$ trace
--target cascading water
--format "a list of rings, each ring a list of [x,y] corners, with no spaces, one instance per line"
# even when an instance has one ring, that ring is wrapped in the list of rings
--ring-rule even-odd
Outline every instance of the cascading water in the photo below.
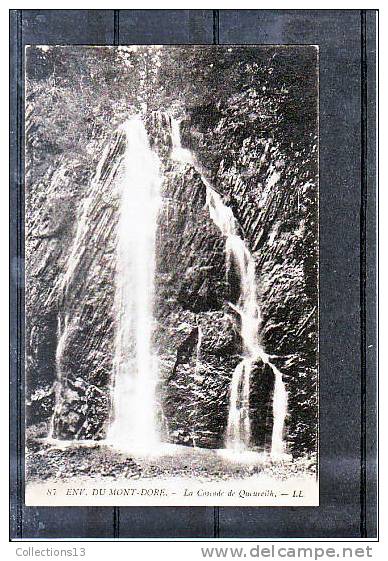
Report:
[[[272,436],[271,455],[275,458],[281,458],[285,453],[285,443],[283,437],[285,419],[287,415],[288,401],[288,396],[283,379],[282,373],[271,363],[269,361],[266,355],[266,362],[271,368],[275,377],[273,404],[273,425]]]
[[[158,157],[150,148],[146,131],[140,118],[132,118],[121,128],[126,140],[126,151],[123,159],[116,158],[110,172],[111,178],[120,177],[120,215],[118,226],[116,259],[115,302],[116,332],[114,354],[114,394],[111,423],[108,431],[107,440],[114,445],[131,445],[149,450],[160,440],[156,420],[155,389],[158,369],[157,358],[153,352],[151,343],[153,323],[153,291],[155,260],[155,241],[158,210],[160,205],[160,188],[161,182]],[[90,229],[89,216],[98,202],[101,177],[106,175],[106,163],[111,147],[107,145],[98,164],[89,194],[85,199],[65,273],[58,290],[62,300],[66,300],[90,241]],[[56,421],[62,412],[64,383],[62,363],[64,352],[71,331],[71,320],[68,313],[58,315],[56,360],[55,403],[48,435],[49,439],[57,439]],[[124,171],[120,174],[116,173],[121,165]]]
[[[55,422],[56,417],[60,414],[62,407],[62,364],[62,359],[68,333],[68,315],[66,314],[63,321],[61,315],[58,315],[57,322],[57,343],[55,360],[56,368],[56,379],[54,383],[54,392],[55,400],[53,414],[51,418],[49,429],[48,438],[50,440],[55,440],[56,437]]]
[[[226,437],[226,447],[232,450],[241,451],[248,449],[251,442],[251,432],[249,410],[251,373],[255,362],[260,359],[272,369],[275,379],[273,399],[273,425],[271,449],[271,456],[281,458],[285,452],[285,443],[283,438],[285,419],[287,415],[287,393],[283,380],[282,374],[270,361],[268,356],[261,345],[258,337],[261,321],[261,315],[257,295],[257,285],[254,259],[244,241],[238,234],[238,225],[231,208],[225,205],[221,197],[213,188],[202,172],[195,157],[190,150],[182,147],[180,135],[180,123],[172,119],[171,123],[173,151],[171,156],[180,162],[192,165],[200,175],[206,189],[206,202],[211,219],[226,239],[226,261],[228,270],[233,264],[238,268],[240,281],[240,296],[237,305],[230,304],[232,308],[239,314],[241,323],[241,336],[243,344],[243,358],[234,371],[231,382],[229,410]]]
[[[201,325],[198,325],[198,335],[196,348],[195,369],[195,377],[196,381],[201,380],[201,349],[203,337],[203,331]],[[196,448],[197,437],[196,430],[198,414],[198,410],[194,409],[192,417],[191,437],[194,448]]]
[[[154,279],[155,269],[155,242],[158,212],[161,204],[159,162],[157,155],[151,150],[144,125],[140,118],[132,118],[123,127],[126,145],[120,184],[120,215],[117,234],[115,297],[116,332],[114,354],[114,393],[111,421],[107,437],[107,442],[120,447],[126,446],[150,450],[160,443],[160,433],[156,420],[156,386],[158,378],[158,361],[152,347]],[[247,450],[252,442],[249,411],[251,373],[255,363],[259,358],[272,369],[275,379],[273,401],[273,423],[271,455],[282,458],[286,449],[283,436],[287,407],[287,394],[282,374],[270,361],[258,339],[261,319],[254,260],[244,241],[238,234],[238,225],[232,211],[206,178],[192,152],[181,145],[179,123],[171,118],[172,145],[172,157],[176,160],[194,167],[201,177],[206,189],[206,203],[211,219],[225,238],[227,270],[234,266],[238,269],[240,281],[240,297],[236,305],[230,304],[240,318],[243,355],[232,376],[226,440],[226,448],[237,451]],[[83,211],[78,226],[67,269],[60,287],[62,296],[66,296],[80,261],[88,231],[88,212],[95,203],[95,193],[107,154],[107,148],[98,165],[89,196],[85,200]],[[64,349],[69,333],[69,316],[58,317],[57,378],[55,385],[55,407],[48,436],[55,438],[55,419],[61,409],[63,383],[61,367]],[[200,326],[197,350],[197,364],[199,360],[202,332]],[[115,168],[122,164],[117,160]]]
[[[160,192],[161,180],[157,155],[151,150],[144,125],[140,118],[132,118],[124,126],[126,138],[126,151],[124,159],[124,172],[121,185],[120,217],[118,227],[115,310],[117,320],[114,363],[114,389],[113,418],[106,439],[114,445],[129,445],[147,450],[152,449],[159,441],[160,437],[156,419],[156,398],[155,393],[158,376],[158,361],[152,347],[154,279],[155,269],[155,242],[158,212],[161,201]]]
[[[237,234],[237,223],[230,208],[224,204],[219,194],[208,188],[207,195],[207,203],[212,220],[226,238],[226,257],[228,270],[234,264],[238,269],[240,281],[240,296],[237,306],[231,305],[234,310],[239,314],[241,323],[241,334],[244,358],[237,366],[232,377],[230,396],[230,405],[227,428],[226,442],[228,449],[241,450],[248,448],[250,444],[251,435],[249,411],[250,385],[250,380],[253,363],[261,356],[261,350],[258,343],[258,333],[261,321],[260,310],[257,299],[257,290],[255,272],[255,262],[244,242]]]

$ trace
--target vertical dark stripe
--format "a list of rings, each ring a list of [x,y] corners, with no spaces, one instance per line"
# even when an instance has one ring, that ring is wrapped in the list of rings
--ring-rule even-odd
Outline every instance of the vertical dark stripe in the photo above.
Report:
[[[220,507],[216,506],[218,507],[214,507],[213,518],[213,533],[215,538],[219,538],[220,536],[220,526],[219,511]]]
[[[120,537],[120,533],[119,529],[120,525],[120,511],[119,507],[114,507],[113,512],[113,536],[116,540]]]
[[[366,429],[366,253],[367,249],[366,230],[367,188],[367,76],[366,26],[366,11],[361,9],[361,194],[360,217],[360,316],[361,338],[361,418],[360,459],[360,534],[361,538],[367,538],[366,513]]]
[[[16,311],[17,319],[16,386],[17,443],[17,531],[20,538],[23,538],[23,461],[22,438],[22,424],[24,416],[22,409],[22,386],[23,344],[22,324],[23,304],[22,285],[23,271],[21,270],[23,241],[22,239],[23,229],[22,225],[23,217],[23,199],[22,195],[23,175],[23,99],[22,85],[23,83],[22,60],[23,55],[22,34],[22,10],[18,12],[17,25],[17,51],[16,55],[17,71],[17,75],[16,94],[17,98],[16,111],[16,131],[17,171],[16,184],[12,185],[16,192],[16,212],[17,222],[16,261],[17,265],[16,278]]]
[[[213,10],[213,44],[219,44],[219,10]]]
[[[116,46],[120,44],[119,24],[120,14],[120,10],[114,10],[114,45]]]
[[[9,243],[10,261],[10,316],[9,320],[10,336],[10,423],[10,470],[11,514],[12,518],[11,527],[11,538],[23,538],[23,491],[24,479],[23,468],[24,464],[23,435],[24,410],[23,389],[23,343],[24,339],[23,326],[24,311],[23,306],[23,220],[24,216],[23,199],[23,125],[24,119],[23,96],[23,52],[22,29],[22,10],[11,10],[10,15],[10,155],[10,189],[9,193],[10,211],[10,238]]]

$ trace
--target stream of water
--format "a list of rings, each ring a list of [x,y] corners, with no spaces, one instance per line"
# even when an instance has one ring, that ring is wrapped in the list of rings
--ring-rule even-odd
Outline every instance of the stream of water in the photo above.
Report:
[[[117,447],[128,447],[150,451],[160,445],[160,432],[157,421],[156,387],[158,380],[158,360],[152,346],[155,263],[155,247],[158,212],[161,206],[161,177],[158,157],[150,146],[145,126],[140,118],[136,117],[126,121],[122,131],[127,141],[120,179],[120,211],[117,234],[115,296],[116,333],[114,347],[114,379],[112,415],[106,441]],[[200,175],[206,188],[206,203],[211,219],[225,238],[226,268],[235,267],[239,274],[240,292],[238,302],[230,305],[238,315],[243,349],[241,360],[232,375],[228,419],[225,441],[227,450],[242,452],[252,447],[250,415],[250,387],[253,368],[258,360],[268,365],[274,374],[273,411],[273,424],[271,454],[275,457],[282,457],[285,452],[284,429],[287,412],[287,393],[282,374],[270,360],[259,340],[261,318],[255,261],[246,243],[239,234],[239,228],[231,208],[224,203],[222,197],[210,184],[192,152],[181,145],[180,123],[171,118],[172,159],[193,166]],[[94,204],[98,179],[92,185],[81,216],[61,289],[64,295],[79,263],[88,226],[88,208]],[[62,380],[61,363],[69,328],[69,317],[58,318],[57,379],[55,385],[56,402],[50,428],[50,437],[55,438],[55,418],[61,407]],[[202,331],[200,326],[197,349],[197,364],[200,359]],[[107,155],[106,150],[98,166],[96,179],[100,173]]]
[[[117,319],[114,361],[114,378],[115,382],[113,412],[113,420],[109,429],[107,440],[115,445],[130,444],[136,448],[150,449],[161,440],[156,419],[156,401],[155,392],[158,376],[158,359],[152,348],[153,312],[155,264],[155,242],[158,212],[161,204],[160,188],[162,180],[160,175],[158,157],[150,147],[146,130],[140,118],[134,118],[125,123],[126,149],[124,160],[124,172],[121,185],[121,198],[117,250],[115,313]]]
[[[172,157],[179,161],[193,166],[200,175],[206,189],[206,204],[209,211],[210,217],[225,238],[226,262],[228,269],[233,265],[238,268],[240,283],[240,295],[237,305],[230,305],[240,317],[240,332],[243,344],[243,354],[241,362],[236,367],[232,377],[230,392],[230,398],[226,436],[226,448],[241,452],[249,449],[251,444],[250,401],[250,386],[252,370],[256,362],[260,360],[271,368],[274,375],[273,410],[273,426],[271,448],[271,456],[276,457],[282,457],[285,453],[284,430],[285,421],[287,414],[287,393],[282,374],[271,361],[259,341],[259,333],[261,321],[261,314],[258,299],[258,291],[255,261],[245,242],[238,233],[238,225],[231,208],[224,203],[220,195],[205,177],[195,157],[191,151],[182,147],[179,122],[172,119],[171,123],[173,148]]]

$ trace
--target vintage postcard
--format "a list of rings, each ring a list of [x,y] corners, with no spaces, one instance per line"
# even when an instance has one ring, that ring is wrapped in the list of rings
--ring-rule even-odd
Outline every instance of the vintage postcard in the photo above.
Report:
[[[96,47],[39,45],[26,47],[25,144],[26,369],[26,505],[156,505],[306,506],[319,504],[318,443],[318,51],[316,46],[138,46]]]

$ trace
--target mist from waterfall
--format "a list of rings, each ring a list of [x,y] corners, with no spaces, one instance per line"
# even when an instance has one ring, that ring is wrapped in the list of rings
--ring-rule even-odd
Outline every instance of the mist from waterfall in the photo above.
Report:
[[[252,370],[256,361],[260,360],[269,366],[274,374],[273,413],[273,424],[271,448],[271,456],[280,458],[285,454],[284,429],[288,405],[287,393],[281,372],[270,361],[268,356],[259,341],[259,333],[261,321],[261,314],[258,299],[258,289],[254,259],[244,241],[238,234],[238,225],[231,208],[224,203],[221,197],[205,177],[193,153],[189,150],[181,146],[180,123],[172,118],[171,123],[173,151],[171,157],[183,163],[192,165],[200,175],[206,189],[206,204],[209,210],[210,217],[225,238],[226,259],[227,271],[233,266],[237,267],[240,281],[240,295],[237,305],[229,304],[240,317],[241,326],[240,331],[243,344],[243,357],[233,373],[230,390],[230,398],[226,436],[226,448],[239,452],[249,449],[251,444],[250,403],[250,385]]]
[[[107,440],[114,445],[126,446],[150,450],[160,441],[160,432],[157,426],[156,413],[156,386],[158,378],[158,359],[152,347],[156,231],[158,213],[161,202],[160,188],[162,182],[159,170],[159,161],[157,155],[151,150],[145,126],[140,118],[136,117],[127,121],[123,128],[126,138],[126,150],[124,158],[124,170],[121,181],[121,194],[116,256],[116,287],[115,302],[116,332],[114,354],[114,393],[112,421],[108,431]]]

